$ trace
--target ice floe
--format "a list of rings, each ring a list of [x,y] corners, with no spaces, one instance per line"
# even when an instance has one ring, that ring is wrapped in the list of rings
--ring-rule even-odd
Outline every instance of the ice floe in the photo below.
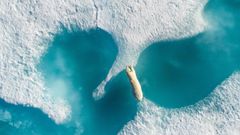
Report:
[[[118,56],[106,79],[102,82],[93,94],[95,98],[103,97],[105,84],[115,75],[121,71],[127,64],[136,64],[137,59],[142,50],[148,46],[151,42],[162,40],[176,39],[194,35],[204,30],[205,23],[202,17],[202,12],[207,0],[150,0],[138,0],[130,1],[118,0],[114,1],[96,0],[83,0],[79,1],[73,0],[44,0],[40,1],[36,0],[15,0],[11,1],[3,0],[0,3],[0,93],[0,97],[9,103],[20,104],[41,109],[44,112],[57,123],[61,123],[69,117],[71,112],[70,106],[64,101],[54,100],[53,95],[48,94],[46,90],[40,75],[36,69],[36,65],[39,61],[41,56],[48,47],[49,43],[53,38],[54,34],[58,32],[62,26],[69,28],[76,26],[82,29],[87,29],[95,27],[99,27],[112,34],[118,44],[119,52]]]
[[[118,135],[139,135],[137,134],[146,135],[157,135],[161,134],[168,135],[206,135],[236,135],[240,134],[240,128],[239,124],[240,120],[240,73],[235,73],[215,89],[208,97],[192,106],[182,108],[178,109],[166,109],[159,107],[150,101],[146,99],[139,106],[139,111],[136,116],[134,120],[130,121],[123,129]]]
[[[150,0],[141,0],[127,1],[123,0],[117,1],[101,1],[95,3],[99,6],[98,15],[98,27],[99,27],[111,33],[117,42],[118,43],[119,53],[115,62],[108,75],[105,80],[101,83],[93,94],[93,96],[97,99],[101,98],[104,94],[104,88],[107,82],[114,76],[124,69],[126,65],[130,64],[135,65],[137,61],[139,54],[148,46],[152,43],[157,41],[166,40],[177,39],[192,36],[201,32],[205,29],[206,24],[202,16],[203,10],[207,0]]]
[[[36,65],[39,61],[39,59],[48,46],[48,42],[52,40],[53,36],[61,27],[61,24],[70,29],[71,25],[76,25],[83,29],[87,29],[94,26],[95,10],[91,1],[77,1],[73,0],[69,1],[57,0],[47,0],[43,1],[33,0],[35,1],[29,0],[23,1],[19,0],[9,1],[5,0],[0,2],[0,30],[1,28],[0,37],[0,98],[4,99],[6,102],[16,104],[21,104],[41,109],[44,112],[57,123],[63,122],[66,118],[70,116],[71,109],[65,102],[54,100],[46,91],[40,76],[36,69]]]

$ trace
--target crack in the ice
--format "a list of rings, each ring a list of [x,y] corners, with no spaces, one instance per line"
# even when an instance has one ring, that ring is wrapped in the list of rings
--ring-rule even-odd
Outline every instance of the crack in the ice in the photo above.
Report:
[[[96,0],[92,0],[94,8],[95,8],[95,26],[98,27],[98,15],[99,9],[95,1]]]

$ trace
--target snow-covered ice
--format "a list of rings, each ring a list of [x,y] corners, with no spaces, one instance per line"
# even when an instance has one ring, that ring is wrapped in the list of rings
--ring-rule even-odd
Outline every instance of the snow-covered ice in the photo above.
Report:
[[[65,100],[55,100],[54,95],[49,94],[46,90],[40,74],[36,69],[36,66],[39,62],[40,58],[47,48],[54,35],[61,30],[62,25],[70,30],[73,25],[85,30],[98,27],[110,33],[117,42],[119,50],[118,56],[105,80],[100,84],[93,95],[97,99],[101,98],[104,94],[104,88],[106,83],[114,76],[129,64],[136,64],[138,57],[142,50],[155,41],[177,39],[195,35],[203,31],[206,25],[202,16],[203,10],[208,0],[136,0],[132,1],[122,0],[114,0],[110,1],[102,0],[83,0],[79,1],[73,0],[44,0],[40,1],[34,0],[1,0],[0,6],[0,97],[9,103],[20,104],[41,109],[45,113],[57,123],[61,123],[71,116],[71,107]],[[194,134],[230,134],[239,133],[240,128],[239,124],[239,85],[240,75],[236,73],[220,86],[208,97],[196,105],[185,108],[170,110],[160,108],[146,99],[140,106],[140,110],[134,120],[129,122],[119,134],[161,134],[181,134],[185,133]]]
[[[77,26],[81,29],[88,29],[98,27],[110,33],[118,43],[119,53],[115,62],[110,70],[108,75],[99,86],[93,95],[97,100],[103,96],[105,84],[128,64],[136,64],[137,59],[142,50],[155,41],[175,39],[192,36],[203,31],[206,25],[202,16],[203,9],[208,0],[136,0],[132,1],[116,0],[112,1],[100,0],[83,0],[79,1],[71,0],[44,0],[40,1],[34,0],[1,0],[0,6],[0,97],[9,103],[16,104],[20,104],[41,109],[45,113],[57,123],[61,123],[71,116],[71,108],[67,102],[63,100],[55,100],[54,95],[49,94],[46,90],[40,74],[35,68],[38,63],[41,56],[46,50],[53,37],[63,26],[69,29],[73,26]],[[178,109],[166,109],[159,107],[147,99],[139,105],[139,110],[134,120],[127,123],[119,134],[159,134],[174,135],[179,134],[191,135],[204,134],[208,135],[217,134],[237,135],[240,134],[240,128],[239,124],[240,116],[240,73],[236,72],[229,78],[216,88],[208,97],[194,105]],[[11,121],[11,113],[0,109],[0,121]]]
[[[108,1],[104,1],[100,0],[95,2],[98,7],[98,14],[97,26],[111,33],[114,38],[118,43],[119,53],[114,64],[105,80],[100,84],[93,95],[97,99],[101,98],[104,94],[104,88],[107,82],[129,64],[135,65],[137,61],[139,54],[148,46],[152,43],[157,41],[166,40],[177,39],[192,36],[197,34],[201,32],[205,29],[206,25],[202,15],[204,7],[208,0],[153,0],[140,0],[128,1],[124,0]]]
[[[214,90],[208,97],[192,106],[180,108],[181,109],[168,109],[160,108],[150,101],[146,100],[140,104],[139,109],[140,110],[134,120],[130,121],[123,129],[118,135],[139,135],[137,134],[146,135],[157,135],[161,134],[166,135],[226,135],[239,135],[240,133],[240,83],[240,73],[237,72],[232,75]]]
[[[1,28],[0,37],[0,98],[4,99],[7,102],[15,104],[21,104],[41,109],[44,112],[57,123],[63,122],[66,118],[70,116],[71,109],[67,103],[63,101],[56,101],[46,91],[42,80],[36,69],[36,65],[39,61],[39,59],[48,46],[48,42],[52,40],[53,34],[57,33],[62,25],[68,28],[72,25],[76,25],[83,29],[87,29],[94,26],[94,21],[95,16],[94,11],[95,10],[91,1],[77,1],[49,0],[42,1],[34,0],[14,0],[12,1],[4,0],[0,2],[0,30]]]

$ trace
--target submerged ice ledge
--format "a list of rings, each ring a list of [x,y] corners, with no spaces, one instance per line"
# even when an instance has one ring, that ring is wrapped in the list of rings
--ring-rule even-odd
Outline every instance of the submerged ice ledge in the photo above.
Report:
[[[0,34],[0,97],[7,102],[15,104],[20,104],[41,109],[45,113],[57,123],[63,123],[70,115],[71,110],[67,102],[55,100],[54,95],[50,95],[47,91],[35,66],[39,61],[41,56],[47,49],[49,41],[53,39],[53,35],[59,31],[59,27],[63,25],[71,30],[71,25],[75,25],[83,29],[88,29],[97,26],[112,34],[118,44],[119,52],[118,56],[113,66],[105,80],[100,84],[95,93],[95,98],[100,98],[104,93],[105,84],[115,75],[123,69],[129,64],[135,65],[138,57],[142,50],[154,41],[161,40],[176,39],[191,36],[204,30],[205,23],[202,17],[202,12],[207,0],[169,0],[161,0],[161,3],[157,0],[147,1],[148,0],[132,1],[108,1],[88,0],[78,1],[72,0],[68,1],[58,0],[46,0],[42,1],[14,1],[9,3],[8,1],[1,1],[0,6],[0,28],[2,31]]]

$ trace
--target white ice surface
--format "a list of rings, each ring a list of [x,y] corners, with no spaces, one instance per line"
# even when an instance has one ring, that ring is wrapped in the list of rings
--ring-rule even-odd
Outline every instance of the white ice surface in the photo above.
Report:
[[[134,120],[130,121],[123,129],[118,135],[239,135],[240,133],[240,72],[234,74],[215,89],[208,97],[194,105],[178,109],[167,109],[161,108],[157,106],[152,102],[145,99],[139,106],[139,110]]]
[[[63,122],[66,118],[70,116],[71,109],[65,102],[54,100],[46,91],[43,82],[42,82],[39,74],[36,69],[36,65],[39,61],[39,59],[48,46],[48,42],[53,39],[53,34],[57,33],[61,25],[69,28],[72,23],[83,29],[94,27],[95,11],[92,1],[81,0],[81,1],[70,0],[66,1],[62,0],[8,0],[1,0],[0,3],[0,77],[0,98],[4,99],[7,102],[15,104],[21,104],[41,109],[44,112],[57,123]]]
[[[98,0],[95,2],[98,7],[98,17],[97,23],[99,27],[111,33],[117,42],[118,43],[119,53],[115,62],[108,75],[105,80],[104,79],[93,94],[93,96],[97,99],[101,98],[104,94],[104,88],[106,84],[111,78],[117,74],[124,68],[128,65],[135,65],[137,61],[139,54],[148,46],[157,41],[175,39],[177,39],[191,36],[203,31],[206,25],[202,16],[203,9],[207,2],[207,0],[112,0],[108,1]]]
[[[177,39],[194,35],[204,30],[205,23],[202,17],[202,12],[207,0],[135,0],[131,1],[125,0],[82,0],[80,1],[72,0],[2,0],[0,2],[0,93],[0,97],[9,103],[18,104],[39,108],[57,123],[61,123],[69,117],[71,112],[70,106],[64,101],[54,100],[53,96],[47,92],[39,73],[36,69],[36,65],[39,61],[41,56],[47,48],[49,43],[52,39],[54,34],[57,33],[62,25],[70,29],[71,25],[75,25],[82,29],[89,29],[97,26],[112,34],[114,38],[118,43],[119,53],[116,60],[107,77],[99,86],[94,94],[95,99],[103,96],[105,83],[129,64],[136,64],[137,59],[141,51],[153,42],[161,40]]]

